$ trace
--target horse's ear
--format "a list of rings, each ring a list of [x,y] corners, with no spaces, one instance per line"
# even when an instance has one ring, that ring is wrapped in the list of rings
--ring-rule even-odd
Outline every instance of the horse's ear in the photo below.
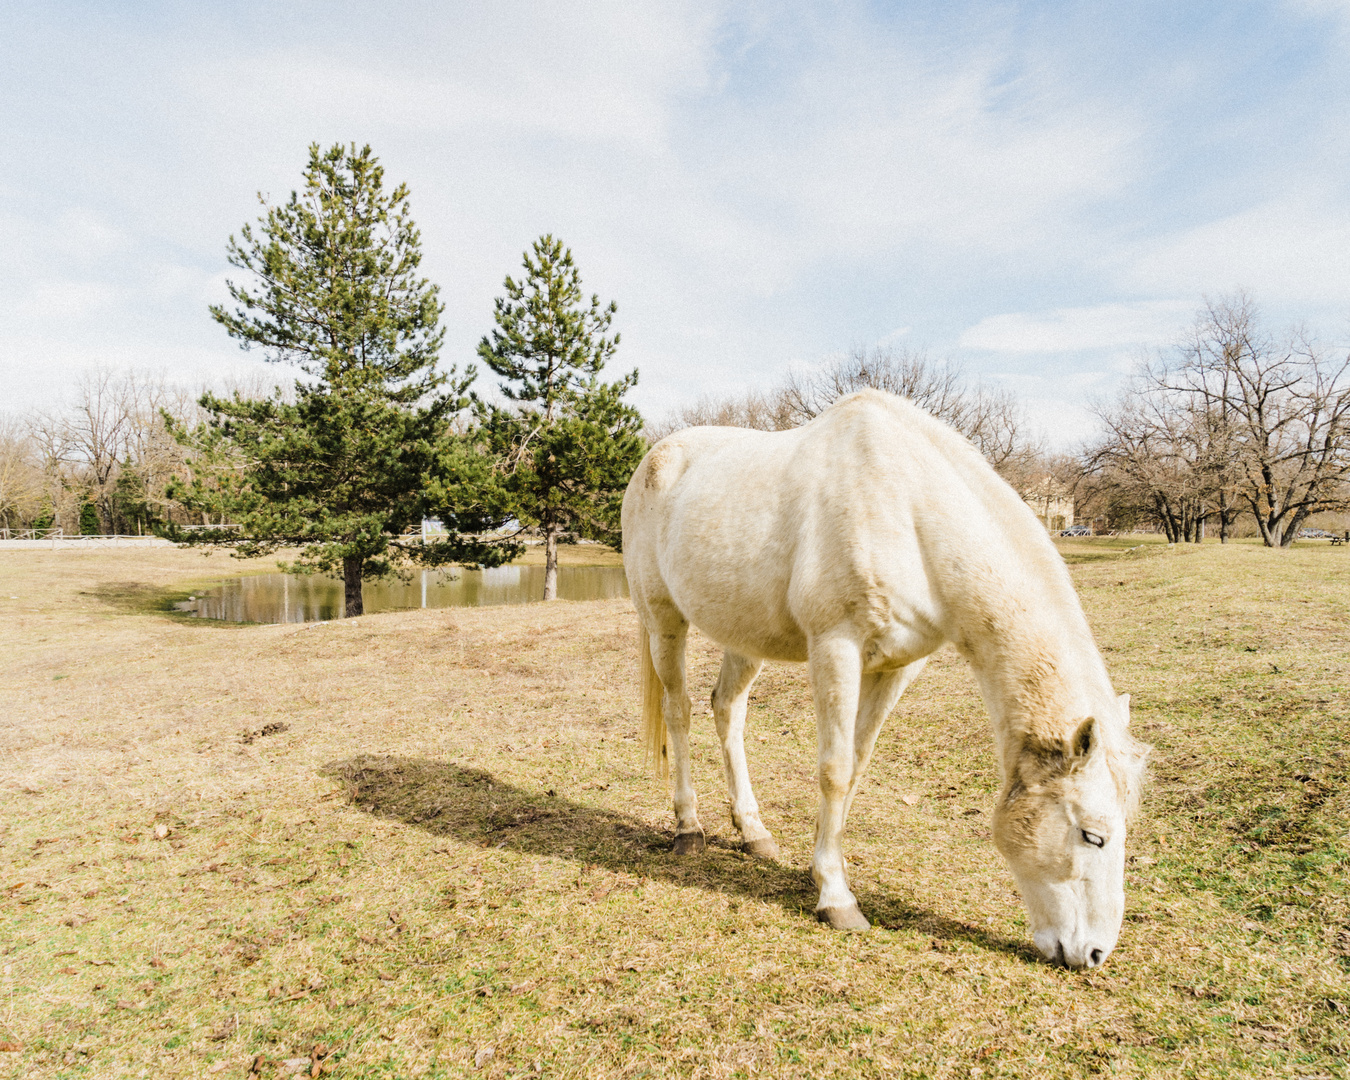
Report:
[[[1131,697],[1129,693],[1123,693],[1118,696],[1118,702],[1122,708],[1124,716],[1124,722],[1127,728],[1130,722],[1130,707]]]
[[[1097,741],[1096,720],[1089,716],[1078,728],[1071,740],[1071,758],[1077,762],[1087,758]]]

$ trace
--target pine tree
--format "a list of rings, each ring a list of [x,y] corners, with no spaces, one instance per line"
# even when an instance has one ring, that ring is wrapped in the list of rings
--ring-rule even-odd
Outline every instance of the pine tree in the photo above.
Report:
[[[175,485],[173,495],[192,508],[229,517],[239,528],[180,538],[233,546],[245,557],[297,546],[301,553],[286,569],[341,573],[347,616],[362,614],[362,579],[388,574],[410,559],[432,566],[454,561],[494,566],[518,553],[519,545],[485,543],[468,536],[505,520],[484,487],[490,473],[480,440],[452,432],[452,419],[470,403],[466,393],[475,373],[436,370],[444,332],[437,326],[442,309],[436,286],[418,276],[421,240],[410,214],[406,184],[384,193],[382,168],[369,148],[335,146],[325,151],[313,144],[302,189],[281,206],[268,206],[256,232],[247,224],[228,242],[228,261],[253,276],[256,286],[227,284],[237,307],[212,306],[210,315],[247,349],[262,348],[267,361],[291,363],[302,371],[290,394],[279,390],[263,400],[205,394],[199,402],[211,419],[191,432],[170,424],[178,437],[197,452],[196,471]],[[450,532],[440,542],[425,545],[401,535],[430,512],[442,517]]]
[[[607,336],[617,305],[602,306],[596,294],[586,303],[572,253],[551,235],[544,235],[524,255],[524,279],[505,278],[506,296],[495,301],[495,329],[479,343],[478,354],[502,380],[501,389],[511,406],[483,406],[481,416],[489,445],[502,460],[501,495],[521,524],[538,528],[544,537],[546,553],[544,600],[556,598],[558,541],[577,535],[619,546],[618,516],[624,487],[645,451],[640,414],[621,399],[639,378],[636,370],[612,383],[600,382],[600,373],[617,348],[620,335]]]

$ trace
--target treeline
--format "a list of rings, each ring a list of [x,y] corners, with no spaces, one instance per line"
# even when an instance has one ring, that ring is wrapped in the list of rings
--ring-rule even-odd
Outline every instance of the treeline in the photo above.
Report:
[[[1287,546],[1313,515],[1350,512],[1350,357],[1330,356],[1300,330],[1278,336],[1265,329],[1251,297],[1241,294],[1208,302],[1179,344],[1145,359],[1114,399],[1094,405],[1102,432],[1076,452],[1049,453],[1010,391],[968,380],[958,367],[906,348],[859,349],[815,372],[789,372],[777,386],[732,397],[705,397],[645,426],[650,442],[685,426],[709,424],[783,430],[806,423],[842,396],[868,386],[905,396],[963,432],[1014,487],[1033,500],[1057,492],[1074,500],[1077,520],[1101,531],[1157,529],[1173,542],[1197,542],[1206,536],[1260,535],[1268,546]],[[178,500],[173,492],[210,482],[210,467],[169,429],[192,430],[207,419],[202,396],[148,372],[116,372],[100,367],[80,377],[66,406],[0,417],[0,526],[11,530],[56,527],[71,533],[147,533],[175,525],[222,525],[224,516]],[[278,393],[278,386],[261,380],[225,387],[223,397],[260,402]]]
[[[905,348],[861,349],[812,373],[790,372],[777,385],[733,398],[705,398],[653,423],[624,401],[639,373],[602,378],[620,343],[610,324],[617,308],[583,292],[571,251],[549,234],[525,251],[519,278],[506,277],[476,355],[497,382],[497,401],[477,396],[474,370],[442,366],[439,288],[418,274],[422,251],[405,184],[388,190],[371,148],[311,146],[302,188],[230,237],[226,258],[245,277],[227,284],[233,304],[209,310],[230,337],[298,376],[191,393],[147,373],[94,370],[78,380],[65,407],[0,418],[0,528],[56,527],[72,533],[164,533],[182,541],[228,545],[248,556],[296,550],[292,569],[342,574],[349,615],[361,612],[361,581],[413,564],[496,564],[519,553],[521,532],[533,530],[546,548],[546,599],[556,592],[557,544],[579,536],[619,544],[619,508],[624,486],[649,441],[689,425],[714,423],[782,431],[808,422],[842,396],[868,386],[906,397],[962,432],[1051,525],[1063,504],[1099,531],[1157,527],[1175,542],[1200,540],[1209,528],[1225,540],[1246,522],[1271,546],[1288,545],[1313,515],[1350,510],[1350,358],[1322,350],[1306,333],[1272,334],[1245,293],[1208,303],[1179,345],[1147,358],[1115,399],[1096,405],[1102,434],[1074,453],[1049,453],[1011,391],[968,379],[958,367]],[[434,544],[410,538],[428,515],[446,526]]]
[[[978,448],[1002,476],[1019,489],[1028,489],[1041,481],[1048,472],[1063,472],[1065,462],[1045,451],[1041,438],[1030,431],[1021,403],[1006,389],[969,381],[955,364],[932,361],[925,353],[905,348],[880,347],[856,350],[814,372],[790,371],[779,384],[768,389],[725,398],[702,397],[646,429],[652,441],[685,427],[699,425],[738,426],[770,431],[791,429],[810,421],[841,397],[868,387],[903,396],[956,428]]]
[[[1242,293],[1207,303],[1179,344],[1143,360],[1116,398],[1093,406],[1103,431],[1079,450],[1051,453],[1028,425],[1021,405],[1008,390],[966,380],[959,368],[905,348],[861,349],[812,373],[790,372],[777,386],[739,396],[699,399],[648,430],[657,437],[687,426],[710,423],[781,431],[807,422],[840,397],[869,386],[903,395],[964,433],[1007,481],[1033,504],[1059,497],[1073,500],[1076,520],[1099,531],[1158,530],[1173,542],[1200,542],[1208,530],[1224,541],[1237,534],[1259,534],[1268,547],[1288,546],[1313,515],[1350,511],[1350,358],[1326,353],[1302,330],[1278,336],[1264,328],[1251,297]]]
[[[202,393],[171,383],[161,374],[135,370],[122,372],[99,366],[78,377],[65,404],[17,414],[0,414],[0,526],[9,530],[58,528],[74,534],[149,534],[169,524],[216,524],[211,515],[189,510],[169,494],[173,479],[193,476],[196,456],[173,436],[166,425],[166,416],[191,427],[205,418],[198,401]],[[228,393],[261,398],[273,387],[260,379],[254,384],[233,383],[223,388]]]

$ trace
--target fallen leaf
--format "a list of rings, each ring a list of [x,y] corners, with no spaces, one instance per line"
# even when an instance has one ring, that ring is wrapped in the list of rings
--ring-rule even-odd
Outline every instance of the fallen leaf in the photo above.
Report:
[[[908,806],[914,806],[919,802],[921,797],[915,794],[906,794],[901,796],[901,801]]]
[[[158,840],[163,840],[167,838],[170,831],[168,827],[162,823],[156,825],[153,830],[155,838]]]
[[[149,965],[150,967],[160,969],[166,968],[166,964],[165,961],[158,957],[150,959]]]
[[[491,1046],[487,1046],[479,1049],[476,1053],[474,1059],[474,1064],[476,1069],[481,1069],[492,1059],[495,1053],[495,1047]]]
[[[78,974],[78,969],[72,966],[68,966],[57,970],[59,974],[70,975]]]
[[[113,966],[114,962],[110,960],[87,960],[83,962],[87,965],[99,967],[106,966]],[[74,954],[66,954],[70,956]]]
[[[609,894],[614,887],[613,883],[602,883],[595,888],[590,894],[590,898],[593,902],[601,900]]]
[[[22,1046],[17,1043],[9,1041],[0,1042],[0,1052],[19,1052],[22,1050]]]

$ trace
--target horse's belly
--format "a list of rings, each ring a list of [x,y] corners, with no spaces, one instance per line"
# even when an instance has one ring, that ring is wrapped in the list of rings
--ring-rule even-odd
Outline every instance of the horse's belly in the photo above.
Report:
[[[720,646],[738,654],[768,660],[800,662],[807,660],[807,638],[788,610],[786,581],[778,581],[773,566],[748,560],[742,566],[715,559],[676,559],[666,566],[666,584],[672,599],[685,618]]]
[[[805,662],[808,658],[807,637],[795,624],[773,617],[772,613],[741,609],[734,610],[722,605],[693,605],[685,613],[690,622],[721,647],[737,654],[763,660],[790,662]]]

